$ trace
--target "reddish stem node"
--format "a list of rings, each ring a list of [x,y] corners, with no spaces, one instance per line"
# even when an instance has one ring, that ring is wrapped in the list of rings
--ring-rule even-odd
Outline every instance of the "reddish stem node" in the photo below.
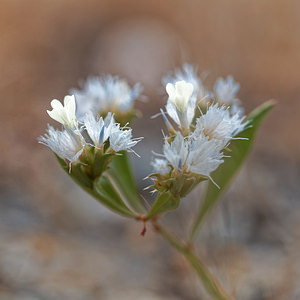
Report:
[[[143,226],[142,230],[140,234],[142,236],[144,236],[147,230],[146,225],[146,220],[141,221],[143,222]]]

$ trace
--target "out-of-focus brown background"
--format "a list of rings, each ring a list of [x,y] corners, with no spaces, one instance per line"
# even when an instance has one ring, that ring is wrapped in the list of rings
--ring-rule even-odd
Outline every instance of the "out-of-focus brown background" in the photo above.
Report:
[[[79,189],[58,166],[50,150],[37,143],[37,137],[43,134],[49,119],[46,113],[52,98],[62,99],[69,89],[78,86],[78,80],[92,74],[112,73],[126,77],[131,84],[139,80],[143,85],[149,102],[136,104],[145,115],[134,123],[135,136],[146,136],[136,150],[144,159],[132,158],[138,178],[144,178],[150,171],[151,150],[161,151],[161,120],[149,120],[164,104],[165,98],[161,84],[161,76],[186,61],[198,65],[200,72],[207,71],[207,82],[212,83],[217,76],[231,74],[241,83],[240,95],[247,112],[264,101],[274,97],[279,103],[264,123],[251,154],[235,183],[206,223],[198,240],[199,254],[235,299],[250,300],[276,299],[286,300],[300,299],[300,226],[300,156],[299,119],[300,97],[300,2],[273,0],[219,0],[215,1],[187,0],[142,1],[104,0],[99,1],[47,0],[8,1],[2,0],[0,4],[0,129],[0,299],[36,300],[69,299],[77,300],[102,299],[159,299],[208,299],[194,275],[183,259],[150,230],[144,238],[139,236],[140,224],[122,218],[111,213]],[[179,212],[169,213],[167,222],[181,232],[190,224],[190,215],[197,205],[196,193],[182,204]],[[141,189],[147,184],[139,179]]]

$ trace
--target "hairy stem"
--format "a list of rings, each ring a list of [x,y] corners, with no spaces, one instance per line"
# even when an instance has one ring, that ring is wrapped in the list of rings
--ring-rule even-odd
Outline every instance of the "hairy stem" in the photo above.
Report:
[[[156,231],[157,232],[185,257],[190,264],[196,272],[199,278],[202,282],[208,292],[214,300],[231,300],[231,299],[221,286],[217,280],[210,272],[207,268],[195,255],[192,250],[189,246],[172,235],[157,223],[153,222],[153,225]]]

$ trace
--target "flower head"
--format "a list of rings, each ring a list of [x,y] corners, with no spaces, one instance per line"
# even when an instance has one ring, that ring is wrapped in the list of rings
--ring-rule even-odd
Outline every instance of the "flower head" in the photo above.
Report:
[[[165,86],[169,83],[175,84],[178,81],[184,81],[188,82],[192,84],[194,88],[192,96],[194,98],[196,98],[196,101],[199,102],[203,99],[204,99],[208,96],[208,92],[199,76],[197,74],[197,68],[187,63],[183,64],[182,69],[176,69],[173,76],[167,76],[163,77],[162,81]]]
[[[134,152],[131,148],[137,144],[142,138],[138,138],[132,139],[132,129],[130,128],[120,128],[120,124],[115,123],[113,127],[112,126],[109,139],[110,141],[110,146],[114,151],[118,152],[124,150],[128,150]]]
[[[183,129],[187,129],[190,125],[193,119],[196,105],[195,98],[191,98],[194,88],[192,84],[184,81],[179,81],[174,84],[168,83],[166,86],[166,90],[169,96],[169,98],[166,107],[167,112],[174,121]]]
[[[82,119],[87,111],[93,111],[97,116],[100,112],[117,111],[124,112],[132,110],[134,100],[138,98],[142,92],[142,88],[140,84],[135,84],[132,89],[125,80],[115,76],[107,75],[102,77],[89,77],[82,85],[82,89],[72,89],[71,92],[75,94],[78,109],[77,112],[77,118]]]
[[[97,122],[95,115],[90,111],[85,115],[85,116],[83,120],[84,126],[89,136],[94,144],[96,148],[100,148],[109,137],[110,136],[112,127],[115,126],[114,118],[113,117],[111,113],[110,113],[106,116],[104,120],[101,116]]]
[[[164,175],[170,172],[170,167],[168,165],[168,161],[164,159],[162,159],[156,158],[151,164],[153,168],[154,173],[158,173],[159,174]]]
[[[220,141],[216,140],[210,140],[204,136],[200,136],[196,138],[190,137],[189,153],[186,162],[187,169],[193,173],[200,174],[206,176],[212,180],[210,176],[210,173],[217,169],[220,164],[223,163],[222,145]]]
[[[84,139],[79,131],[74,131],[70,129],[65,129],[61,131],[55,130],[52,126],[48,125],[48,128],[45,135],[40,137],[38,140],[41,144],[43,144],[47,146],[59,156],[67,160],[72,163],[78,160],[83,151],[86,144]]]
[[[132,139],[132,129],[129,127],[120,127],[120,124],[116,123],[111,113],[108,113],[104,120],[101,116],[98,121],[97,121],[95,116],[90,112],[85,115],[84,121],[84,126],[89,136],[93,142],[96,148],[101,148],[108,139],[111,148],[116,152],[124,150],[129,150],[133,151],[131,148],[137,144],[141,139],[141,138]]]
[[[164,155],[167,160],[173,167],[173,168],[181,170],[185,167],[185,163],[186,159],[187,159],[189,146],[187,141],[184,140],[184,138],[181,133],[178,133],[174,140],[170,143],[165,138],[165,142],[163,147],[163,151]]]
[[[239,83],[235,82],[235,81],[232,76],[228,75],[226,79],[221,78],[221,77],[216,80],[214,87],[214,91],[216,98],[218,102],[227,106],[238,105],[239,105],[240,101],[237,97],[237,93],[238,93],[240,87]]]
[[[196,128],[193,134],[197,136],[203,135],[210,139],[215,139],[223,142],[223,147],[237,134],[245,129],[247,122],[244,122],[245,117],[240,117],[239,114],[231,114],[228,107],[227,109],[225,106],[220,107],[216,104],[210,106],[205,114],[200,117],[196,119]]]
[[[196,136],[190,135],[185,138],[179,132],[173,142],[169,143],[166,139],[164,145],[163,152],[165,157],[172,166],[176,169],[180,170],[184,172],[191,172],[196,174],[203,175],[209,177],[211,172],[215,170],[223,161],[222,159],[223,155],[220,151],[221,150],[220,145],[219,147],[220,142],[216,140],[210,140],[204,136],[194,137]]]
[[[194,88],[192,84],[182,80],[183,81],[177,81],[174,85],[170,83],[169,82],[166,86],[166,90],[169,96],[169,100],[171,101],[178,111],[183,112],[185,112],[193,92]]]
[[[51,118],[55,120],[63,125],[67,128],[74,128],[78,125],[77,124],[75,113],[76,110],[75,99],[73,95],[71,96],[68,95],[64,97],[64,105],[58,100],[55,99],[51,101],[51,105],[53,109],[51,111],[47,110],[47,112]]]

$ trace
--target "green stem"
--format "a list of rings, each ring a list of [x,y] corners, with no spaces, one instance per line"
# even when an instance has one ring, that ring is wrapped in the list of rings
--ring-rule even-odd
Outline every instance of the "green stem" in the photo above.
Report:
[[[184,255],[187,260],[194,269],[208,292],[214,300],[232,300],[229,296],[223,289],[217,280],[210,272],[207,268],[195,255],[190,247],[169,233],[157,223],[153,223],[155,230],[176,249],[182,254]]]

